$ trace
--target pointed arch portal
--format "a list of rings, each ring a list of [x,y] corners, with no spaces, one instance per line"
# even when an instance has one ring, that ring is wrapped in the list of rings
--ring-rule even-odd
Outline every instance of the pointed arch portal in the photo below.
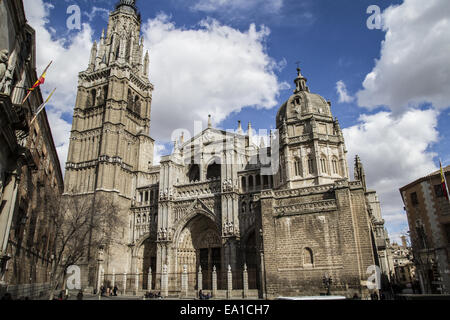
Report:
[[[189,280],[189,288],[196,288],[196,276],[200,266],[202,267],[203,283],[203,289],[211,290],[211,274],[215,265],[218,275],[222,268],[222,243],[220,233],[215,222],[203,214],[198,214],[187,223],[179,235],[177,242],[177,269],[178,273],[183,273],[183,266],[187,265],[187,270],[190,275]]]

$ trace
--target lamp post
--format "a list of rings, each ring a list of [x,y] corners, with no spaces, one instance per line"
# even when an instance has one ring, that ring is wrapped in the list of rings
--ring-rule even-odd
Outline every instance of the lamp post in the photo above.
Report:
[[[330,289],[333,281],[332,277],[327,275],[326,273],[323,278],[323,283],[325,287],[327,290],[327,294],[326,294],[327,296],[331,295]]]

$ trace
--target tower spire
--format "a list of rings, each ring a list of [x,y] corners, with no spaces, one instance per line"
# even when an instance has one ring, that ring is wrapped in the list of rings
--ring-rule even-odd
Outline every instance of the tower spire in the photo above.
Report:
[[[298,63],[297,72],[297,77],[294,81],[295,85],[296,83],[296,88],[294,91],[294,93],[299,93],[297,92],[304,91],[309,92],[309,88],[306,86],[307,78],[306,78],[301,74],[301,70]]]

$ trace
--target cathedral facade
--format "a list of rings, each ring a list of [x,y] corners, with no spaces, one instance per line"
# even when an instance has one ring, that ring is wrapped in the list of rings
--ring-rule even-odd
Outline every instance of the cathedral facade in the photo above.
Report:
[[[280,108],[276,117],[276,133],[270,135],[267,141],[255,144],[251,124],[245,133],[240,124],[234,133],[213,128],[210,120],[207,128],[190,139],[180,136],[175,143],[173,153],[162,158],[158,166],[153,163],[154,141],[149,135],[153,86],[149,80],[149,53],[145,53],[140,31],[141,20],[134,1],[121,0],[110,15],[107,31],[103,33],[99,43],[94,43],[88,69],[80,73],[65,179],[65,194],[69,196],[89,196],[100,194],[110,197],[119,204],[125,222],[115,241],[99,252],[95,247],[86,259],[82,282],[84,287],[97,287],[103,281],[112,281],[125,291],[134,289],[129,280],[134,276],[139,290],[167,290],[169,295],[180,295],[183,274],[188,275],[188,291],[194,292],[200,288],[212,290],[212,274],[217,276],[217,290],[226,290],[228,273],[233,275],[233,289],[241,289],[243,269],[248,273],[248,287],[261,297],[276,297],[282,295],[318,295],[324,291],[324,278],[332,280],[333,292],[348,295],[367,293],[368,266],[379,265],[375,227],[382,219],[372,213],[380,207],[374,194],[366,189],[364,171],[358,158],[355,164],[355,181],[350,180],[344,138],[338,122],[331,114],[331,103],[309,90],[306,79],[298,69],[294,93]]]

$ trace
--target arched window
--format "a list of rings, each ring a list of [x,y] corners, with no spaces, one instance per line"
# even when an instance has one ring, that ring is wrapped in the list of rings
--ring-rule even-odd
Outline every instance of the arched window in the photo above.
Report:
[[[209,180],[210,179],[220,179],[221,175],[221,166],[218,160],[217,159],[207,167],[207,174],[206,178]]]
[[[308,157],[308,171],[310,175],[311,173],[311,175],[315,173],[315,163],[314,158],[310,157],[309,159]]]
[[[120,49],[120,43],[118,43],[116,47],[115,56],[116,61],[119,57]]]
[[[247,210],[246,211],[247,207],[246,209],[246,203],[244,200],[241,204],[241,212],[245,214]]]
[[[333,157],[332,162],[333,175],[334,174],[339,174],[339,172],[338,161],[336,157]]]
[[[195,164],[192,164],[190,168],[188,173],[188,177],[190,182],[200,181],[200,170],[199,165]]]
[[[265,175],[263,177],[263,188],[268,188],[269,186],[269,176]]]
[[[128,92],[127,109],[129,110],[133,110],[134,101],[133,98],[131,90],[129,88]]]
[[[103,97],[104,101],[101,102],[104,103],[105,103],[108,97],[108,86],[104,86],[103,89]]]
[[[247,186],[246,185],[246,178],[244,177],[241,178],[241,183],[242,191],[246,191]]]
[[[261,177],[262,176],[258,175],[256,177],[256,187],[258,190],[261,186]]]
[[[96,106],[96,99],[97,93],[95,89],[94,88],[91,92],[90,102],[93,103],[88,107],[92,107]]]
[[[328,173],[327,166],[327,161],[325,156],[322,156],[320,160],[321,169],[322,173]]]
[[[139,98],[136,94],[134,102],[134,108],[136,113],[139,114],[140,114],[141,110],[141,103]]]
[[[309,248],[305,248],[304,251],[303,257],[304,261],[304,266],[308,266],[312,267],[314,263],[313,250]]]
[[[248,188],[250,191],[253,190],[254,185],[253,176],[249,176],[248,183]]]
[[[301,160],[300,158],[296,158],[294,162],[294,168],[295,176],[302,176],[302,167]]]

